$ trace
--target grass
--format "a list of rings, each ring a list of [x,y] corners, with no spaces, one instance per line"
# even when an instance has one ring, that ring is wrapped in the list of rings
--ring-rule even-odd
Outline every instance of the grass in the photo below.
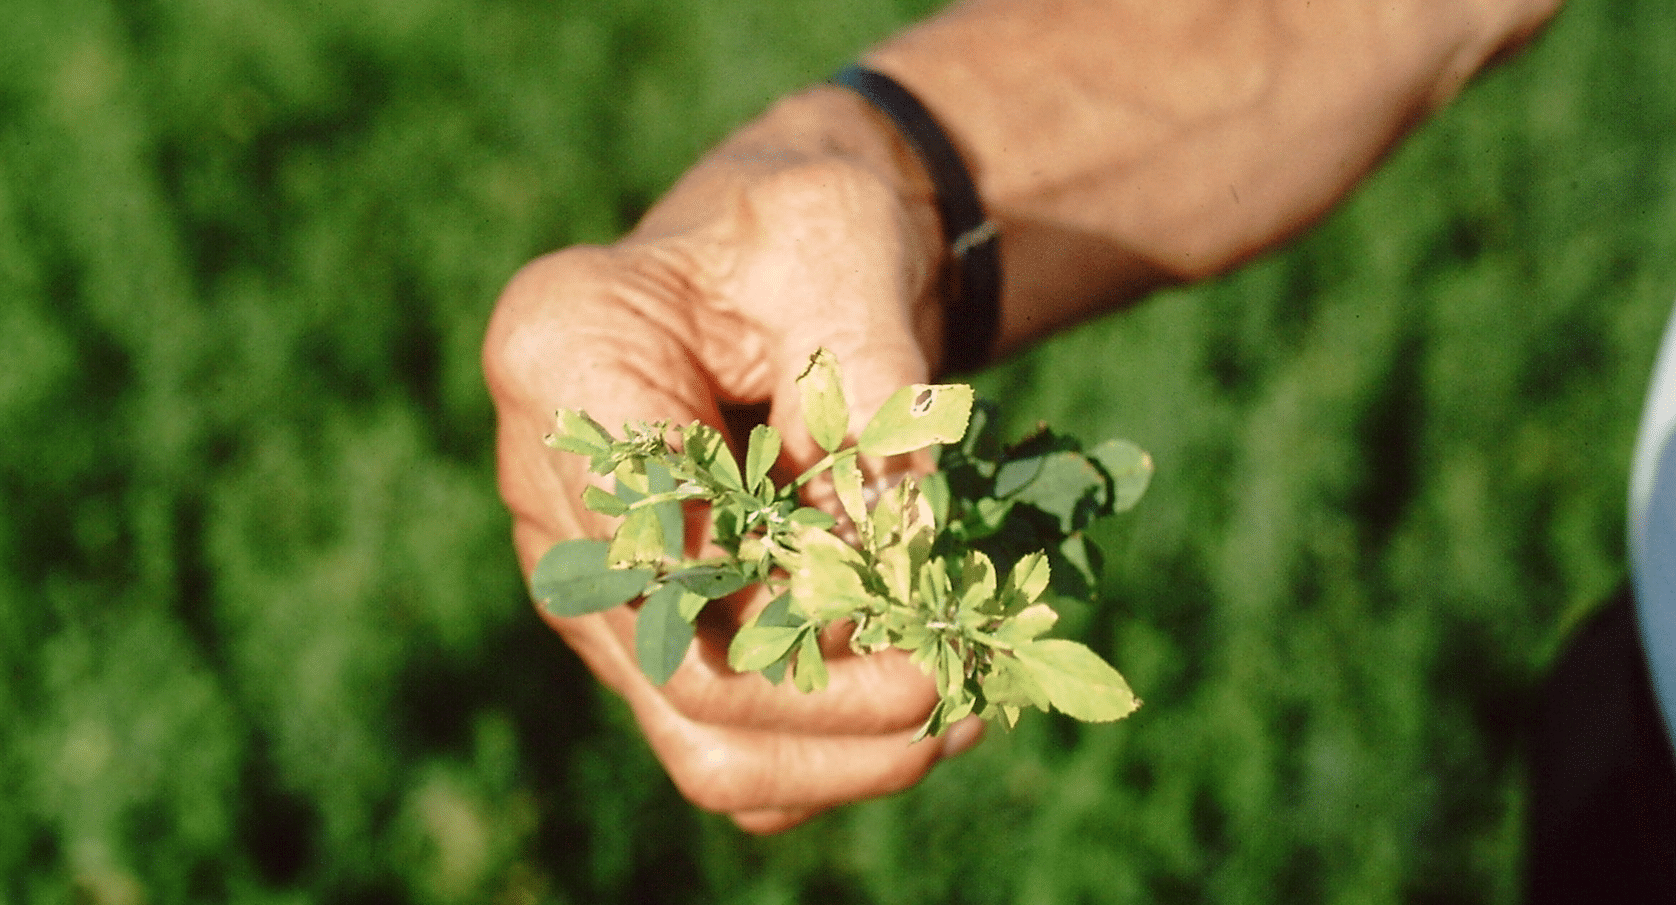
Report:
[[[492,482],[491,411],[477,371],[477,344],[495,292],[533,254],[617,234],[701,150],[778,94],[817,78],[930,4],[615,0],[611,3],[429,0],[325,6],[234,0],[16,0],[0,12],[0,492],[0,902],[1508,902],[1516,899],[1522,843],[1521,731],[1547,665],[1576,621],[1623,579],[1623,486],[1644,379],[1676,286],[1676,32],[1651,0],[1576,1],[1528,54],[1490,74],[1412,140],[1330,220],[1284,252],[1069,333],[978,377],[1016,419],[1137,440],[1154,452],[1160,474],[1137,512],[1103,529],[1110,559],[1102,598],[1066,615],[1065,627],[1124,667],[1148,706],[1116,727],[1035,718],[895,798],[853,806],[779,838],[749,839],[679,800],[620,707],[538,623],[524,600]]]

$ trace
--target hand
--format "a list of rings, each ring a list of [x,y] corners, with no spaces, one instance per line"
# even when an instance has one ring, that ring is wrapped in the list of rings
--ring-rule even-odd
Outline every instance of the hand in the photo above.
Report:
[[[580,505],[585,462],[542,444],[558,407],[582,409],[613,431],[634,420],[704,421],[724,430],[724,405],[769,403],[768,419],[785,437],[784,466],[793,475],[820,457],[801,424],[795,380],[816,347],[827,346],[841,361],[857,427],[900,385],[928,380],[941,326],[934,292],[942,262],[940,233],[923,178],[889,127],[858,99],[835,89],[818,89],[784,102],[694,168],[627,238],[612,246],[568,249],[537,260],[515,277],[500,300],[488,331],[484,366],[499,415],[499,481],[514,520],[514,540],[526,576],[551,544],[571,537],[607,536],[609,525]],[[812,696],[728,669],[725,653],[734,629],[767,599],[762,595],[705,611],[697,642],[669,684],[657,688],[644,677],[633,654],[634,611],[627,606],[594,616],[547,619],[602,681],[626,698],[653,749],[682,793],[700,807],[729,814],[747,831],[778,832],[833,806],[906,788],[938,762],[977,741],[978,725],[968,721],[938,739],[910,743],[937,698],[933,683],[898,652],[856,657],[839,638],[829,639],[830,687]],[[878,480],[926,462],[873,463]],[[695,524],[688,543],[702,543]]]

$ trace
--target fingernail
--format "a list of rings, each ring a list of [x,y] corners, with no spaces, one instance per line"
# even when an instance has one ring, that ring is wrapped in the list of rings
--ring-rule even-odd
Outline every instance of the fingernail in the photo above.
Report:
[[[944,734],[939,759],[949,759],[960,755],[971,749],[981,740],[985,728],[983,720],[974,716],[962,720],[953,725]]]

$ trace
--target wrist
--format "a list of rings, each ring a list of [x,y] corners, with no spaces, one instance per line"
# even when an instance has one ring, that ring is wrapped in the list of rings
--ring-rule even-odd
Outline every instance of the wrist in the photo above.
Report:
[[[932,373],[938,373],[945,362],[943,288],[951,256],[943,235],[933,185],[921,161],[891,120],[867,101],[848,89],[819,85],[782,99],[718,150],[718,154],[736,159],[769,157],[806,164],[828,160],[849,169],[865,172],[897,200],[904,294],[904,316]]]

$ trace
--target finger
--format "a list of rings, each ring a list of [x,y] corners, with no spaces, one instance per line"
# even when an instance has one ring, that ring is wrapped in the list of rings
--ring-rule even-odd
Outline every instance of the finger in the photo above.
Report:
[[[793,734],[824,735],[835,734],[863,735],[916,730],[924,722],[938,698],[935,683],[900,651],[891,650],[862,656],[841,647],[826,657],[828,684],[824,690],[808,693],[799,690],[789,681],[773,684],[757,672],[735,672],[726,665],[726,648],[731,632],[721,637],[700,635],[669,682],[653,689],[686,718],[708,724],[753,729],[774,729]],[[611,628],[617,645],[630,660],[638,611],[622,606],[599,615]]]
[[[724,814],[766,810],[817,811],[843,804],[890,794],[912,786],[942,758],[943,743],[937,739],[914,740],[915,730],[868,736],[815,736],[696,723],[675,710],[660,694],[630,693],[629,702],[651,746],[682,794],[700,808]]]
[[[740,829],[756,835],[769,835],[783,832],[802,824],[825,811],[804,808],[802,809],[766,809],[737,812],[729,815]]]

